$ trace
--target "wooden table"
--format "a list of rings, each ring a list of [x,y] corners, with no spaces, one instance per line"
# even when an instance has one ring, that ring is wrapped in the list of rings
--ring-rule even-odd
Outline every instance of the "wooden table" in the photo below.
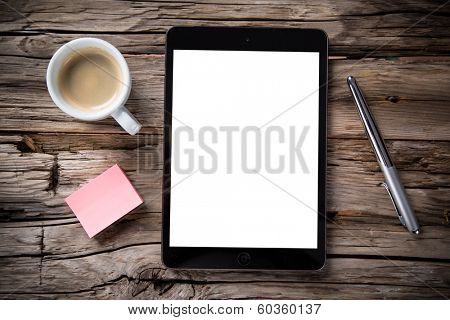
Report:
[[[194,2],[182,1],[132,2],[126,1],[11,1],[0,6],[0,298],[143,298],[147,299],[262,298],[447,298],[450,292],[450,4],[440,7],[441,2],[406,0],[396,2],[354,0],[337,3],[333,0],[313,1],[274,0],[244,1],[216,1],[198,0]],[[330,55],[328,179],[328,215],[333,221],[328,228],[328,262],[320,272],[241,272],[177,271],[165,269],[160,260],[162,131],[165,33],[172,25],[263,26],[317,28],[326,30],[330,38]],[[112,43],[123,52],[131,70],[134,88],[127,106],[144,125],[140,135],[132,138],[110,119],[92,123],[77,121],[63,114],[52,102],[46,90],[45,73],[49,59],[57,48],[69,40],[86,36],[99,37]],[[122,166],[145,200],[145,205],[95,239],[89,239],[64,201],[65,197],[116,162]],[[423,234],[416,238],[407,233],[398,220],[386,191],[379,185],[383,180],[344,80],[349,73],[355,75],[363,87],[423,227]]]

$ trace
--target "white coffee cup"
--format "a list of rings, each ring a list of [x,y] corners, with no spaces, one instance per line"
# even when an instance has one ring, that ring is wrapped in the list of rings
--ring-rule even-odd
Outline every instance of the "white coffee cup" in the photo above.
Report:
[[[141,129],[141,125],[136,119],[124,106],[129,96],[131,89],[131,79],[129,70],[126,61],[120,52],[111,44],[103,40],[95,38],[80,38],[67,43],[57,50],[51,59],[47,69],[46,81],[49,93],[55,104],[63,111],[69,115],[78,119],[88,121],[100,120],[112,116],[129,134],[134,135]],[[120,67],[121,77],[121,83],[117,98],[101,109],[85,111],[73,106],[64,99],[59,91],[58,78],[59,72],[63,64],[71,53],[84,48],[96,48],[104,50],[114,58]]]

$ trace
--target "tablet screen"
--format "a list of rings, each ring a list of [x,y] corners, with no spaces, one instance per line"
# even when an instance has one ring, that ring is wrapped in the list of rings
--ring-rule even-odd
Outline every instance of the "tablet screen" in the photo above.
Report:
[[[172,114],[172,119],[170,225],[169,245],[175,247],[286,248],[316,249],[318,234],[318,212],[319,76],[319,52],[228,51],[198,50],[173,50],[173,71]]]

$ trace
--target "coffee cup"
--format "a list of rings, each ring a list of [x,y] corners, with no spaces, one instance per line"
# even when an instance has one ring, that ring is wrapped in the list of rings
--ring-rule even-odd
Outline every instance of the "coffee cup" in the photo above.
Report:
[[[80,120],[89,121],[101,120],[111,116],[131,135],[136,134],[142,126],[124,106],[129,96],[131,89],[131,76],[126,61],[120,52],[111,44],[103,40],[95,38],[80,38],[69,42],[58,49],[51,59],[47,69],[46,81],[49,93],[54,103],[65,113]]]

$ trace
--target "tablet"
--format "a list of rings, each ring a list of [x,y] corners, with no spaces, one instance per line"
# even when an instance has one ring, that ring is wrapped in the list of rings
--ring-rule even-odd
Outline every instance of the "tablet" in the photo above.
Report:
[[[165,265],[172,268],[229,269],[268,269],[287,270],[320,269],[325,262],[325,210],[327,65],[328,43],[326,34],[322,30],[302,29],[191,27],[174,27],[167,32],[164,132],[162,258]]]

